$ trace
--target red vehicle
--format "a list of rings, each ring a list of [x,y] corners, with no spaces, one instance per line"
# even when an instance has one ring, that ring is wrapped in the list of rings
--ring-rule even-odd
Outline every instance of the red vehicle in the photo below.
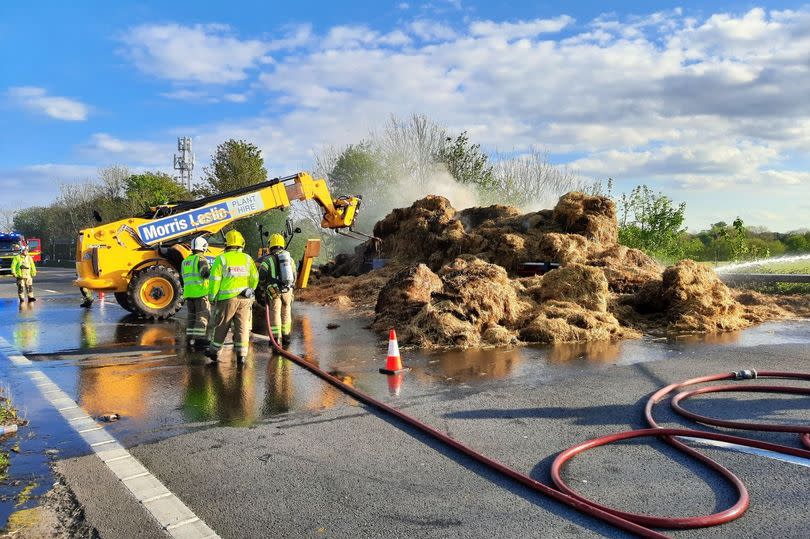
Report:
[[[29,238],[25,241],[29,249],[29,253],[33,259],[35,263],[40,264],[42,259],[42,241],[38,238]]]

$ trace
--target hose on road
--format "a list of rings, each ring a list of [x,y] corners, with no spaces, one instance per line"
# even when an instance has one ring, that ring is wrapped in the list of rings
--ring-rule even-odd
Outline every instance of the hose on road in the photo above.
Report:
[[[810,459],[810,451],[736,436],[688,429],[661,428],[652,418],[652,408],[668,394],[683,387],[701,383],[738,378],[739,373],[721,374],[696,378],[664,387],[651,396],[645,408],[645,415],[651,428],[624,432],[601,437],[578,444],[562,452],[553,462],[551,473],[556,487],[538,481],[506,465],[480,453],[470,447],[423,422],[341,381],[316,365],[281,347],[274,337],[271,327],[269,306],[264,306],[270,344],[278,353],[350,396],[409,425],[483,465],[529,488],[590,516],[642,537],[663,538],[667,536],[649,527],[672,528],[688,528],[712,526],[732,520],[742,515],[749,505],[749,496],[743,483],[722,465],[673,438],[677,436],[712,440],[777,452]],[[598,504],[577,493],[562,480],[561,471],[564,464],[576,455],[592,448],[622,440],[641,437],[658,437],[699,460],[720,473],[735,486],[740,499],[731,508],[709,516],[678,518],[650,516],[625,512]],[[810,373],[768,372],[759,373],[759,377],[783,378],[810,380]],[[802,440],[809,448],[810,427],[785,427],[781,432],[803,433]],[[716,420],[700,416],[700,422],[710,424]],[[775,392],[783,386],[754,386],[773,388],[768,392]],[[784,393],[797,393],[790,386]]]

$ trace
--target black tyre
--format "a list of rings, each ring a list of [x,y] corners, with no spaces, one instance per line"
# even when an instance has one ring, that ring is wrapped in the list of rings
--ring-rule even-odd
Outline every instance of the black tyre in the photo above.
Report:
[[[128,292],[115,292],[114,294],[115,298],[119,305],[127,311],[131,313],[136,312],[129,300]]]
[[[179,274],[172,268],[160,265],[154,265],[139,271],[132,276],[127,293],[128,301],[133,308],[133,312],[144,318],[155,320],[163,320],[171,317],[183,306],[183,290]]]

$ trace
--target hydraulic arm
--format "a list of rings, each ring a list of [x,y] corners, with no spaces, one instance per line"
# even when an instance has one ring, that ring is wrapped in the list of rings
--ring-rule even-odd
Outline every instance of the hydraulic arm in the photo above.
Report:
[[[323,211],[321,227],[351,232],[360,202],[360,197],[348,196],[333,199],[324,179],[314,179],[309,173],[301,173],[260,183],[232,191],[188,202],[154,207],[147,214],[129,218],[81,231],[77,242],[76,265],[78,277],[74,284],[88,289],[114,292],[117,301],[126,309],[145,317],[160,319],[171,317],[182,306],[182,285],[179,274],[180,263],[189,252],[188,244],[194,237],[214,234],[242,219],[256,216],[273,209],[289,207],[293,201],[314,200]],[[212,255],[220,251],[212,246]]]

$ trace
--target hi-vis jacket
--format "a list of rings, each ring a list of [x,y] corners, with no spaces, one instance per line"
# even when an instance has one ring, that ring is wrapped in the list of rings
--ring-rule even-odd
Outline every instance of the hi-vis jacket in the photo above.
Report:
[[[215,260],[211,269],[209,290],[208,294],[211,301],[219,301],[229,299],[237,296],[248,288],[255,289],[258,284],[258,273],[253,259],[248,255],[240,251],[232,250],[220,254]]]
[[[37,271],[32,257],[29,255],[16,254],[12,260],[11,269],[12,275],[16,278],[27,278],[36,276]]]
[[[193,299],[204,297],[208,295],[209,289],[209,279],[210,270],[206,256],[199,254],[191,254],[183,260],[181,267],[181,273],[183,280],[183,285],[184,298]]]

